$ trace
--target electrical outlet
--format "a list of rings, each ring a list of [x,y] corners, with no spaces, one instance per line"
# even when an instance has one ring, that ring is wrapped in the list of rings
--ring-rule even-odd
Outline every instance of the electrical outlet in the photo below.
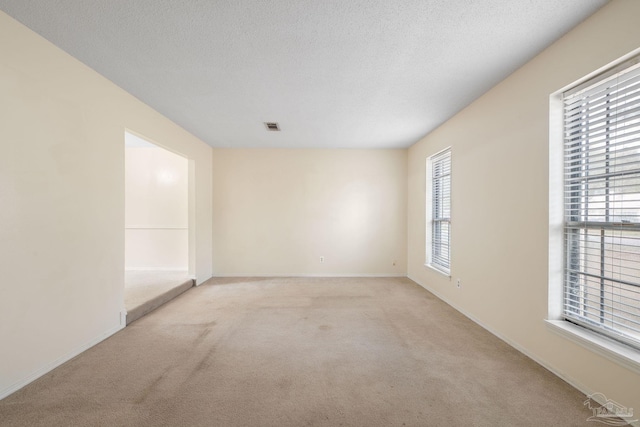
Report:
[[[320,259],[320,263],[324,263],[324,256],[321,256]]]
[[[461,287],[461,280],[459,279],[458,278],[456,282],[456,286],[459,290]]]

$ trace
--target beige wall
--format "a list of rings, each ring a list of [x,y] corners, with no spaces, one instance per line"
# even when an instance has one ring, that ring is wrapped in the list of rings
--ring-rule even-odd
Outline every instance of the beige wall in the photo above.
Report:
[[[552,332],[543,320],[547,317],[548,291],[549,176],[548,155],[549,133],[549,95],[554,92],[626,54],[640,46],[639,1],[615,0],[508,78],[415,145],[409,149],[408,240],[408,276],[416,281],[586,392],[598,391],[626,406],[640,409],[640,373],[625,368]],[[452,146],[452,280],[424,266],[425,256],[425,158],[447,146]],[[463,287],[457,289],[454,282],[459,278]]]
[[[214,240],[214,270],[216,275],[327,275],[406,275],[406,150],[346,150],[214,149],[213,160]]]
[[[0,13],[0,209],[0,398],[122,327],[124,258],[124,131],[128,128],[173,151],[183,154],[194,162],[196,188],[194,214],[197,231],[196,253],[198,283],[209,278],[212,270],[211,239],[211,148],[0,11]]]
[[[125,270],[188,270],[188,159],[156,146],[125,147]]]

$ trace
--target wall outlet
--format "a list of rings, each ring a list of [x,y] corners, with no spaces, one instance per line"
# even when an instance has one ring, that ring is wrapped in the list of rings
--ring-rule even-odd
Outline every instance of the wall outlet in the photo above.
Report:
[[[324,256],[321,256],[320,259],[320,263],[324,263]]]
[[[458,278],[456,282],[456,286],[459,290],[461,287],[461,280],[459,279]]]

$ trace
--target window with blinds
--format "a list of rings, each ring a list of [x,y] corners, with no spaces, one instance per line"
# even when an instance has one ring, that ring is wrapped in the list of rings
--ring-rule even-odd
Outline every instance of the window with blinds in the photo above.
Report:
[[[563,299],[563,313],[565,319],[636,347],[640,348],[640,65],[636,58],[563,94],[564,114],[564,204],[565,220],[564,233],[565,263]]]
[[[431,173],[431,232],[430,265],[446,273],[450,272],[450,231],[451,225],[450,221],[451,207],[451,150],[448,149],[430,157]]]

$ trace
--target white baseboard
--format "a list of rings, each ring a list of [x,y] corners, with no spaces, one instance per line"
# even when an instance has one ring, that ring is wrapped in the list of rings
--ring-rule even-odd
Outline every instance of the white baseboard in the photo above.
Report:
[[[55,360],[36,370],[24,378],[13,384],[4,390],[0,390],[0,400],[1,400],[22,388],[61,365],[102,341],[111,336],[125,327],[126,319],[126,311],[125,313],[125,324],[120,320],[121,323],[113,328],[104,332],[97,337],[76,348],[69,353]]]
[[[453,304],[436,291],[410,276],[406,276],[410,279],[433,294],[438,298],[459,312],[478,325],[525,355],[569,384],[587,396],[593,395],[595,391],[574,379],[568,376],[531,353],[528,350],[484,324],[484,323],[455,304]],[[640,427],[640,419],[629,424],[635,427]],[[600,402],[595,394],[594,398],[603,406],[607,402]]]
[[[392,278],[407,277],[407,275],[403,273],[393,274],[361,274],[357,273],[341,274],[282,274],[258,274],[254,273],[248,274],[237,274],[215,274],[212,278],[221,278],[248,277],[255,278],[294,278],[298,277],[303,278],[356,278],[360,277],[367,278],[374,278],[378,277],[383,278]]]

